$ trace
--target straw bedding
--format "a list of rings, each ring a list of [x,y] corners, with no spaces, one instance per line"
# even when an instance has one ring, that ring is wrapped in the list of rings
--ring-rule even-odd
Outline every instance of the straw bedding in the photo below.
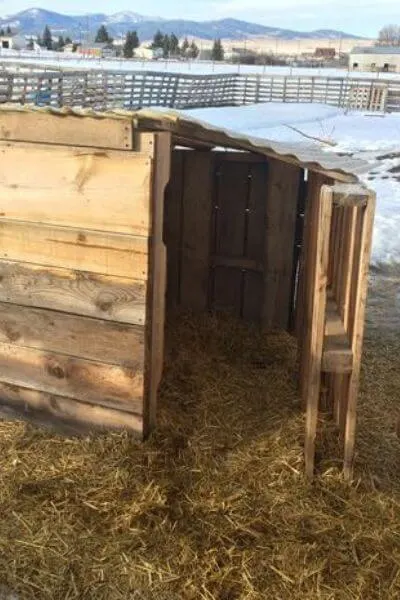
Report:
[[[95,600],[297,600],[400,599],[400,444],[395,430],[400,381],[399,358],[400,340],[394,336],[379,338],[377,332],[367,338],[360,405],[357,466],[353,485],[345,484],[340,473],[340,449],[328,420],[320,440],[316,479],[311,487],[304,481],[302,455],[303,418],[296,389],[296,349],[292,338],[279,332],[263,337],[252,328],[225,318],[187,316],[169,325],[165,376],[160,396],[159,430],[143,445],[125,434],[106,434],[84,439],[67,439],[21,423],[0,422],[0,599]]]

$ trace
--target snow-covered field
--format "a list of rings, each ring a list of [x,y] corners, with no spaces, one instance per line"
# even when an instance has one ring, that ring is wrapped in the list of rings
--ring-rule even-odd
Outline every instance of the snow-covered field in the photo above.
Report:
[[[80,70],[93,69],[108,70],[131,71],[143,70],[176,73],[208,74],[213,73],[254,73],[270,75],[279,75],[337,77],[348,76],[352,78],[396,79],[400,78],[400,74],[390,73],[350,72],[345,69],[313,68],[261,66],[243,65],[205,61],[184,61],[162,60],[152,61],[115,59],[77,58],[75,54],[52,53],[52,56],[47,56],[43,53],[39,54],[34,53],[20,57],[16,55],[5,54],[0,52],[0,62],[23,63],[36,63],[44,66]]]
[[[370,164],[370,171],[362,177],[367,185],[377,191],[377,210],[375,224],[372,262],[376,265],[386,264],[400,264],[400,114],[371,114],[356,112],[345,113],[343,110],[318,104],[279,104],[273,103],[234,108],[219,108],[190,110],[185,113],[218,126],[254,136],[285,142],[306,142],[305,138],[289,127],[294,126],[302,132],[336,144],[335,146],[320,144],[329,152],[338,152],[345,153],[364,160]]]

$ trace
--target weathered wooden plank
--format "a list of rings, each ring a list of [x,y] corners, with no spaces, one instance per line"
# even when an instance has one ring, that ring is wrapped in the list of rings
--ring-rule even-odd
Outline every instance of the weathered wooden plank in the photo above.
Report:
[[[100,362],[90,361],[73,356],[17,346],[16,344],[0,343],[0,381],[10,384],[34,389],[52,394],[74,398],[92,404],[116,408],[141,414],[143,401],[143,361],[138,357],[136,362],[132,361],[128,366],[111,365]]]
[[[41,426],[51,427],[55,431],[70,435],[82,434],[92,430],[113,429],[119,430],[121,429],[135,432],[141,435],[143,427],[141,415],[96,405],[80,402],[74,399],[14,385],[0,382],[0,416],[7,418],[23,419]]]
[[[250,190],[250,182],[251,164],[238,162],[226,162],[222,155],[216,164],[217,188],[217,196],[216,200],[217,210],[217,223],[216,234],[215,255],[238,257],[245,257],[246,245],[247,213]]]
[[[355,440],[357,397],[358,395],[364,334],[366,304],[368,285],[368,275],[372,245],[373,229],[376,200],[375,192],[368,192],[368,201],[366,207],[362,208],[362,220],[355,244],[356,254],[354,260],[352,281],[354,286],[353,309],[349,325],[349,331],[354,360],[352,372],[350,376],[348,389],[344,447],[344,473],[347,480],[351,477],[353,465]]]
[[[324,336],[326,300],[326,289],[328,270],[329,236],[332,214],[332,195],[328,186],[322,186],[320,197],[315,210],[315,217],[312,221],[309,233],[313,241],[312,245],[315,250],[310,259],[314,265],[308,284],[310,288],[310,301],[307,308],[308,323],[310,328],[310,332],[306,343],[305,352],[307,356],[307,367],[303,389],[303,401],[306,407],[305,460],[306,475],[310,480],[314,474],[315,440],[317,427],[318,411],[321,381],[321,366]]]
[[[213,269],[212,308],[218,311],[224,311],[231,312],[239,318],[242,314],[243,310],[244,282],[245,273],[241,270],[236,268],[222,267],[217,267]]]
[[[267,215],[266,214],[265,261],[264,302],[262,321],[264,328],[268,329],[277,327],[287,329],[289,325],[290,309],[292,304],[291,297],[293,286],[293,267],[298,198],[303,171],[299,168],[272,159],[269,164]]]
[[[63,353],[110,364],[118,364],[128,366],[144,360],[144,326],[132,326],[62,313],[52,310],[36,309],[0,302],[0,342],[47,351]]]
[[[250,196],[252,164],[248,162],[230,161],[225,161],[225,154],[220,154],[216,162],[215,197],[215,221],[213,247],[213,263],[219,265],[221,256],[223,262],[231,266],[223,267],[217,267],[213,269],[212,306],[217,310],[231,311],[238,316],[243,316],[243,305],[245,285],[245,272],[238,264],[247,259],[248,221],[248,208]]]
[[[361,207],[366,206],[368,199],[368,192],[364,186],[360,184],[335,183],[332,187],[334,205],[345,207]]]
[[[147,278],[148,262],[148,239],[144,237],[139,237],[73,228],[48,226],[36,223],[29,223],[9,220],[2,218],[0,222],[0,259],[10,260],[33,263],[51,267],[62,267],[72,269],[88,271],[101,274],[142,279]]]
[[[344,325],[346,332],[348,332],[351,289],[353,270],[353,263],[355,255],[355,251],[354,247],[355,241],[355,237],[357,209],[352,207],[344,209],[346,210],[344,237],[342,241],[343,247],[342,271],[339,283],[339,309]]]
[[[164,208],[165,190],[170,178],[171,162],[171,135],[167,133],[160,133],[155,136],[153,182],[151,211],[151,237],[148,298],[149,307],[148,311],[146,339],[147,345],[146,349],[147,353],[145,366],[146,372],[144,413],[144,435],[147,436],[155,426],[156,422],[157,394],[162,375],[164,359],[165,300],[167,277],[167,265],[166,248],[163,240]]]
[[[353,354],[348,337],[335,302],[332,299],[327,301],[326,309],[325,328],[325,332],[322,361],[322,371],[333,373],[350,373],[353,367]]]
[[[17,110],[0,110],[0,140],[19,141],[82,146],[101,148],[111,148],[121,150],[132,150],[132,122],[128,119],[82,117],[71,115],[59,115]]]
[[[303,392],[309,366],[309,355],[306,350],[310,344],[309,340],[311,333],[311,324],[309,320],[309,307],[312,300],[312,289],[310,282],[314,276],[316,251],[315,242],[315,235],[312,235],[316,227],[315,223],[319,203],[321,187],[331,181],[317,174],[309,173],[308,175],[303,238],[303,242],[300,260],[296,315],[296,331],[298,339],[300,360],[300,371],[299,375],[300,387],[300,392],[303,398],[305,397]]]
[[[151,158],[145,153],[85,150],[59,146],[12,144],[0,143],[0,215],[12,219],[56,225],[70,226],[147,236],[149,232]]]
[[[212,213],[212,169],[213,153],[207,152],[192,151],[186,153],[184,161],[184,181],[182,211],[182,246],[180,280],[180,303],[182,307],[195,311],[203,311],[207,307],[210,261],[210,248]]]
[[[0,260],[0,302],[4,302],[77,314],[96,318],[124,323],[144,325],[146,316],[146,294],[147,282],[140,280],[105,276],[87,272],[64,269],[57,269],[24,263],[12,262]]]
[[[247,257],[255,260],[264,265],[266,228],[267,228],[267,212],[268,180],[269,164],[265,159],[262,163],[257,161],[251,164],[251,168],[248,174],[249,182],[248,199],[246,211],[247,221],[247,228],[245,244],[245,253]]]
[[[189,151],[177,150],[173,150],[171,160],[171,174],[169,183],[166,190],[165,198],[164,221],[164,237],[167,249],[167,302],[169,310],[175,310],[179,303],[180,291],[181,242],[182,228],[182,207],[184,176],[184,160]]]
[[[243,295],[242,316],[245,320],[260,324],[261,319],[263,303],[264,284],[263,286],[264,279],[262,273],[257,272],[247,271],[244,275],[244,286]]]

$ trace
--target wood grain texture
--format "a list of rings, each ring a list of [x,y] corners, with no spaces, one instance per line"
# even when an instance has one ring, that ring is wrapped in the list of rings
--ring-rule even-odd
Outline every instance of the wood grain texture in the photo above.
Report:
[[[119,150],[131,150],[133,146],[132,123],[127,119],[119,119],[82,117],[71,115],[66,116],[24,111],[12,112],[0,111],[0,139],[7,141],[20,141],[93,147],[100,148],[111,148]]]
[[[88,271],[101,274],[142,279],[146,279],[148,266],[148,238],[70,228],[49,226],[33,223],[13,221],[2,218],[0,222],[0,258],[43,265],[50,267],[62,267],[72,269]]]
[[[180,306],[200,313],[206,309],[208,301],[208,291],[210,268],[210,245],[212,210],[212,170],[213,152],[190,151],[185,153],[184,164],[184,182],[182,206],[182,231],[181,244],[182,249],[180,267]]]
[[[293,287],[293,265],[295,245],[295,236],[299,191],[303,172],[300,168],[282,163],[276,160],[271,160],[269,165],[268,194],[266,222],[265,253],[264,305],[263,312],[263,325],[265,329],[278,328],[286,329],[289,327],[290,311],[292,304],[291,294]]]
[[[143,362],[139,357],[136,363],[125,366],[117,366],[88,360],[73,356],[17,346],[9,343],[0,343],[0,382],[34,389],[48,393],[73,398],[92,404],[122,409],[140,414],[142,410],[143,382]]]
[[[352,279],[354,290],[352,301],[353,310],[349,320],[349,333],[351,337],[351,346],[353,351],[354,363],[353,370],[350,376],[348,385],[347,408],[345,427],[344,450],[344,474],[347,480],[351,478],[353,466],[355,442],[357,400],[359,388],[361,364],[364,334],[366,303],[368,287],[368,276],[372,245],[374,219],[376,202],[376,194],[368,191],[368,197],[367,206],[358,210],[362,211],[359,230],[355,233],[355,254]]]
[[[149,263],[148,308],[146,327],[145,387],[144,418],[144,435],[148,436],[156,424],[157,394],[163,372],[164,358],[165,301],[167,277],[167,265],[166,248],[163,240],[164,210],[165,191],[170,177],[171,161],[171,136],[167,133],[159,133],[155,137],[153,183],[151,209],[151,239]]]
[[[85,228],[147,236],[149,231],[151,160],[148,155],[130,152],[101,151],[77,149],[60,146],[9,144],[0,142],[0,215],[11,219]]]
[[[127,430],[142,435],[142,415],[89,404],[54,394],[50,394],[37,390],[0,382],[0,416],[9,419],[23,419],[41,426],[49,427],[57,432],[69,435],[84,434],[93,430]]]
[[[332,215],[332,195],[328,186],[323,186],[315,210],[314,217],[311,222],[309,232],[314,253],[310,255],[310,261],[313,265],[308,284],[310,288],[310,301],[307,308],[307,320],[310,330],[304,350],[307,358],[307,366],[303,388],[303,401],[306,407],[305,460],[306,475],[310,480],[314,475],[315,441],[317,426],[320,390],[321,386],[321,367],[325,326],[325,317],[327,294],[326,285],[327,287],[330,230]]]
[[[182,210],[185,156],[189,153],[184,150],[175,150],[172,151],[171,162],[171,173],[170,180],[165,193],[164,230],[164,238],[167,249],[167,300],[168,310],[172,311],[176,310],[180,302],[181,255],[182,249]]]
[[[146,281],[117,277],[113,277],[80,271],[45,267],[38,265],[0,260],[0,301],[15,304],[33,307],[49,309],[107,320],[131,324],[144,325],[146,317]]]
[[[144,360],[144,326],[133,326],[66,314],[51,310],[29,308],[0,302],[0,343],[10,343],[19,346],[59,353],[78,356],[86,359],[119,365],[132,366]]]

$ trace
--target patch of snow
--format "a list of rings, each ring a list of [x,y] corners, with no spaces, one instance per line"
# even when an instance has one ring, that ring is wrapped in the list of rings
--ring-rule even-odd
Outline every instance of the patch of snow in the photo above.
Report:
[[[331,147],[320,144],[328,152],[348,153],[369,163],[371,169],[361,178],[365,184],[377,192],[377,206],[374,231],[372,261],[374,265],[400,264],[400,113],[386,115],[349,112],[319,104],[285,104],[273,103],[231,108],[196,109],[184,113],[217,126],[253,136],[284,142],[305,142],[304,137],[289,127],[294,126],[305,134],[335,142],[337,146]]]

